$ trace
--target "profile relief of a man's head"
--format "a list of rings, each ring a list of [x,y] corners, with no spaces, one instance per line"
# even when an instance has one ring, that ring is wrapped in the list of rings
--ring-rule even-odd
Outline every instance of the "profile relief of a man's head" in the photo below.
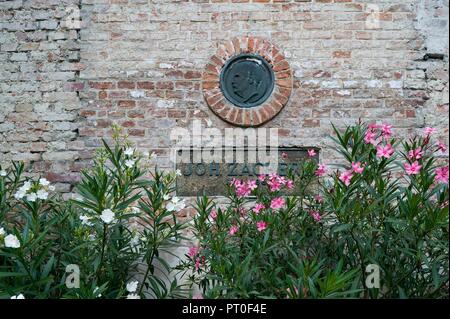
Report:
[[[238,97],[242,99],[242,103],[251,103],[258,99],[265,88],[264,89],[263,73],[260,68],[256,65],[251,64],[245,66],[242,70],[234,75],[232,79],[232,87],[234,92]]]

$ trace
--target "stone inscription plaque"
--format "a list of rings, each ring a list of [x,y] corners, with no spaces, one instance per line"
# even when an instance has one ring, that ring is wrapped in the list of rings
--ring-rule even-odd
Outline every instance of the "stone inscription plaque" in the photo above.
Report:
[[[227,162],[217,163],[177,163],[175,168],[181,170],[181,176],[178,176],[176,182],[176,190],[177,196],[194,196],[205,194],[209,196],[226,196],[226,189],[225,185],[230,182],[233,178],[246,180],[250,178],[255,179],[260,173],[263,166],[270,163],[249,163],[246,149],[244,152],[244,163]],[[279,175],[285,176],[291,168],[295,174],[298,171],[299,163],[307,157],[307,148],[278,148],[278,163],[276,166]],[[184,150],[184,152],[190,152],[190,158],[193,159],[193,150]],[[318,162],[318,150],[316,149],[317,154],[313,159]],[[229,152],[236,152],[236,150],[226,150]],[[222,158],[225,158],[224,153],[222,149]],[[181,153],[177,152],[177,157]]]

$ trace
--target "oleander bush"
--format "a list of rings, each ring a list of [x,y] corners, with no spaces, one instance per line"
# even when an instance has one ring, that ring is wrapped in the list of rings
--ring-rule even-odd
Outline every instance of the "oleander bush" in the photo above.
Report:
[[[144,162],[152,156],[138,153],[116,130],[114,137],[115,143],[111,149],[105,141],[104,146],[98,150],[92,167],[82,173],[82,180],[76,187],[78,199],[65,201],[55,193],[55,188],[45,178],[33,179],[24,177],[24,165],[16,162],[8,169],[0,169],[0,298],[126,298],[131,299],[146,298],[171,298],[184,296],[185,292],[171,274],[172,269],[162,256],[164,252],[172,253],[170,249],[179,244],[184,225],[177,221],[176,213],[185,203],[175,198],[171,198],[175,177],[175,173],[163,173],[156,170],[149,178],[143,178],[149,173]]]
[[[439,165],[436,156],[447,147],[433,140],[434,129],[426,128],[424,134],[402,142],[394,137],[390,125],[360,124],[346,128],[342,133],[335,128],[334,148],[343,158],[342,164],[333,170],[313,160],[314,150],[309,151],[310,158],[302,162],[299,170],[284,176],[273,174],[260,176],[256,179],[232,180],[228,188],[228,202],[224,206],[204,196],[197,199],[193,229],[199,244],[191,247],[185,261],[178,268],[188,273],[191,286],[198,286],[205,298],[448,298],[448,229],[448,166]],[[284,196],[289,189],[299,190],[292,196]]]
[[[315,150],[308,150],[308,157],[300,162],[297,169],[282,177],[275,173],[242,180],[234,179],[227,185],[228,195],[225,203],[205,196],[198,197],[194,207],[198,213],[192,221],[191,229],[197,241],[183,258],[174,255],[175,248],[183,241],[186,225],[177,220],[177,212],[185,208],[185,202],[172,196],[177,172],[167,173],[149,169],[153,155],[140,153],[114,128],[114,145],[106,143],[97,150],[92,167],[82,172],[81,180],[76,186],[77,197],[65,201],[46,178],[28,178],[23,163],[14,163],[8,168],[0,168],[0,298],[20,299],[25,298],[183,298],[192,296],[193,287],[201,291],[197,298],[448,298],[448,230],[448,166],[439,159],[447,147],[433,138],[433,128],[426,128],[423,135],[402,141],[394,137],[391,126],[361,123],[342,130],[334,129],[333,147],[342,159],[339,166],[333,167],[315,161]],[[174,268],[165,255],[181,259]]]

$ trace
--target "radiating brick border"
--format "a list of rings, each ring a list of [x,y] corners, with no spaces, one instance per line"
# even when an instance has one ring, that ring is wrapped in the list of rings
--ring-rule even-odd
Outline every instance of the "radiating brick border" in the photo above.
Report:
[[[234,125],[246,127],[260,126],[274,118],[283,108],[287,103],[291,94],[293,86],[293,78],[290,66],[280,49],[263,38],[251,37],[245,37],[243,38],[235,38],[219,45],[217,52],[211,57],[204,70],[202,77],[202,88],[204,97],[211,110],[218,116],[225,121]],[[257,54],[264,58],[272,67],[275,74],[275,86],[271,96],[261,105],[256,107],[246,109],[234,105],[227,100],[220,89],[220,74],[223,67],[230,58],[243,53]]]

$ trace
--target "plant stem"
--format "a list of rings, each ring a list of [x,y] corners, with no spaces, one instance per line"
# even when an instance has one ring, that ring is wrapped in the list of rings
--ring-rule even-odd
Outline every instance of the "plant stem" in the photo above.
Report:
[[[102,243],[101,256],[99,265],[96,276],[97,276],[97,280],[98,278],[102,267],[104,256],[105,247],[106,243],[107,229],[107,224],[104,224],[103,227],[103,234]]]

